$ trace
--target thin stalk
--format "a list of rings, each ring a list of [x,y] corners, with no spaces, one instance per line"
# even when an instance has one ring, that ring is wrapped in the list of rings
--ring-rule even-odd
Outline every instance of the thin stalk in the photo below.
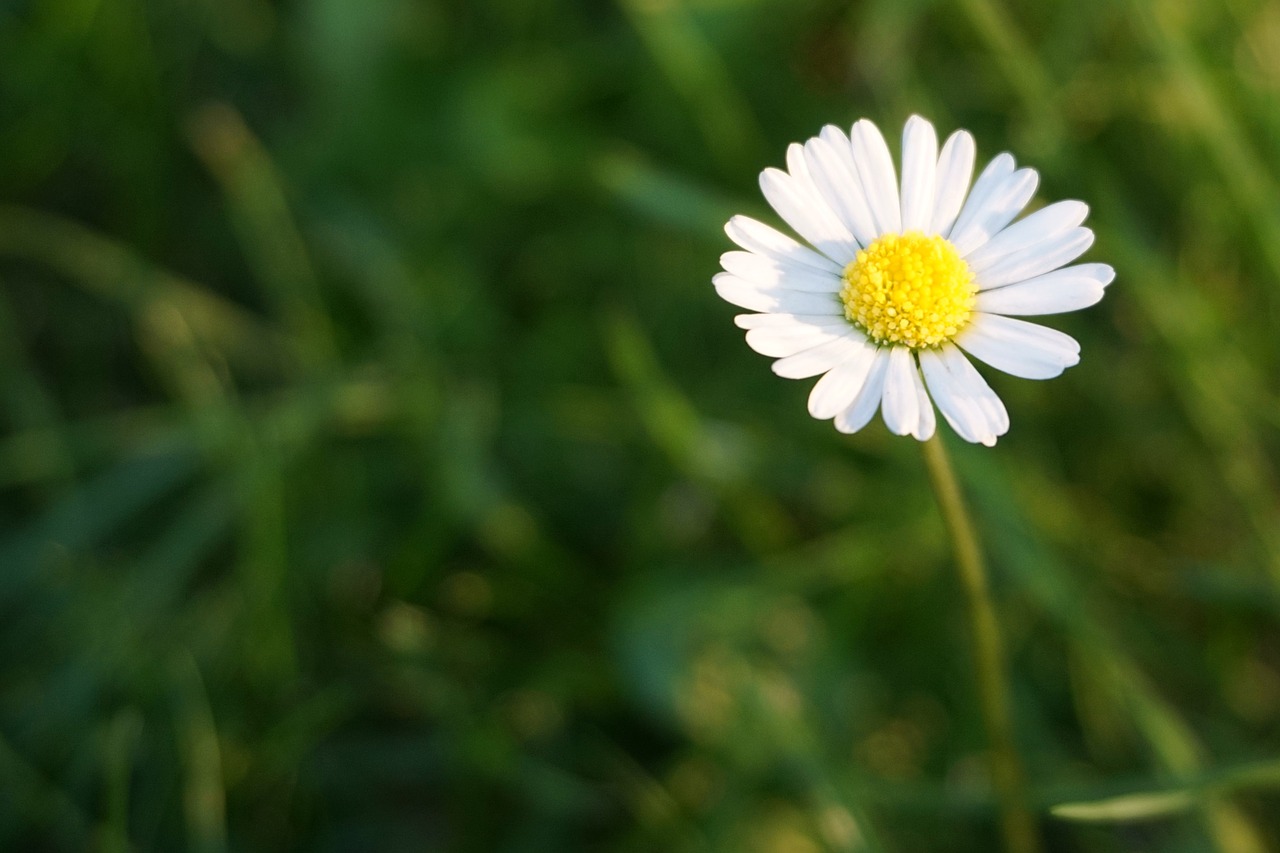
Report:
[[[1001,827],[1008,853],[1038,853],[1042,849],[1034,818],[1027,804],[1025,777],[1015,744],[1004,658],[1003,644],[988,581],[988,574],[974,526],[942,441],[936,434],[922,445],[931,483],[952,542],[961,583],[970,614],[972,647],[982,713],[989,743],[989,756],[992,776],[1001,814]]]

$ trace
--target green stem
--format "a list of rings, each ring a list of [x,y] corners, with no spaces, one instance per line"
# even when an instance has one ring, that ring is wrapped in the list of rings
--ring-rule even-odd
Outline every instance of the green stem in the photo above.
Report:
[[[1042,849],[1034,818],[1027,805],[1025,777],[1015,744],[1002,641],[983,556],[975,530],[943,443],[936,434],[922,445],[931,482],[954,549],[957,566],[970,614],[974,661],[984,723],[987,731],[992,776],[1001,811],[1001,826],[1008,853],[1038,853]]]

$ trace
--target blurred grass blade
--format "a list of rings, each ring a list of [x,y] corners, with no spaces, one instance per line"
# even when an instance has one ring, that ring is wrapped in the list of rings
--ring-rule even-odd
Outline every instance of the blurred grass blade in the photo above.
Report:
[[[1186,31],[1191,21],[1180,3],[1133,0],[1131,4],[1149,40],[1164,66],[1169,78],[1167,96],[1177,101],[1176,117],[1195,131],[1244,214],[1242,220],[1256,231],[1257,242],[1276,277],[1280,277],[1280,212],[1276,205],[1277,192],[1272,164],[1257,154],[1232,110],[1232,105],[1214,84],[1209,71],[1198,58]],[[1274,296],[1271,305],[1274,311],[1278,304]]]
[[[189,652],[182,650],[175,655],[173,667],[179,747],[186,765],[182,799],[190,850],[194,853],[226,853],[226,806],[221,751],[217,730],[205,686],[196,662]]]
[[[684,0],[619,0],[620,4],[656,62],[676,90],[686,101],[709,149],[726,168],[740,168],[753,160],[762,147],[762,135],[745,99],[737,89],[729,71],[715,49],[698,28]]]
[[[1143,309],[1145,319],[1159,332],[1168,349],[1167,368],[1179,376],[1173,387],[1182,400],[1183,411],[1207,442],[1230,492],[1253,527],[1266,556],[1266,565],[1277,596],[1280,592],[1280,493],[1265,439],[1259,429],[1258,406],[1271,397],[1264,376],[1233,335],[1228,321],[1206,291],[1152,247],[1139,229],[1132,204],[1100,184],[1098,193],[1100,205],[1116,234],[1113,244],[1117,262],[1130,270],[1129,290]]]
[[[1111,621],[1083,594],[1073,573],[1031,533],[1026,518],[1027,504],[1020,504],[1009,490],[1016,477],[996,473],[997,462],[968,454],[957,458],[965,461],[966,479],[975,489],[987,510],[983,515],[993,554],[1014,571],[1019,584],[1068,635],[1082,670],[1090,673],[1115,709],[1130,720],[1154,754],[1158,766],[1182,783],[1201,774],[1205,759],[1203,747],[1192,728],[1155,687],[1134,660]],[[1211,799],[1204,808],[1206,828],[1216,849],[1224,853],[1261,853],[1265,849],[1255,828],[1233,803]],[[1087,529],[1078,519],[1076,529]]]
[[[1138,792],[1093,800],[1064,803],[1050,807],[1054,816],[1067,820],[1086,822],[1118,822],[1153,819],[1177,815],[1204,804],[1207,798],[1238,792],[1280,789],[1280,760],[1248,764],[1211,773],[1191,787],[1175,790]]]
[[[135,709],[129,708],[119,712],[108,726],[104,744],[104,757],[106,816],[102,830],[101,853],[129,853],[133,848],[129,839],[129,794],[134,765],[134,754],[144,730],[142,715]]]
[[[1036,57],[1035,49],[1014,23],[1006,6],[997,0],[960,0],[959,7],[966,15],[979,37],[986,45],[1008,84],[1017,94],[1027,115],[1040,128],[1043,135],[1050,138],[1061,134],[1061,123],[1053,94],[1054,89],[1043,66]]]
[[[1180,814],[1192,808],[1197,803],[1193,793],[1186,791],[1172,791],[1126,795],[1089,802],[1064,803],[1050,808],[1051,815],[1062,819],[1080,822],[1123,822],[1154,819]]]
[[[52,839],[58,839],[66,849],[84,850],[90,848],[91,818],[72,796],[19,753],[4,734],[0,732],[0,781],[6,792],[5,798],[9,807],[20,809],[30,827]]]
[[[782,508],[766,494],[752,485],[744,466],[744,447],[729,434],[718,432],[705,422],[687,398],[673,386],[662,370],[649,342],[634,319],[624,314],[613,314],[605,319],[603,326],[610,357],[615,372],[634,398],[636,409],[651,437],[684,475],[718,495],[743,542],[757,552],[771,552],[791,537],[791,523]]]
[[[234,476],[239,500],[236,536],[242,556],[236,565],[246,603],[241,638],[246,650],[253,649],[245,658],[246,673],[261,684],[279,683],[295,677],[296,663],[293,616],[288,606],[288,584],[290,560],[285,483],[287,468],[285,455],[263,446],[253,436],[247,437],[238,455]]]
[[[233,357],[256,365],[280,357],[282,340],[277,332],[238,306],[200,286],[155,265],[125,245],[64,218],[16,206],[0,204],[0,254],[42,264],[90,292],[126,307],[135,319],[143,317],[161,305],[180,314],[185,324],[204,342]]]
[[[187,126],[192,146],[222,187],[233,222],[250,261],[290,331],[312,364],[328,363],[337,357],[334,333],[309,254],[289,208],[283,182],[268,153],[235,110],[226,103],[212,103],[193,113]]]
[[[703,235],[728,246],[723,230],[724,223],[741,210],[732,201],[718,197],[710,191],[694,184],[690,179],[662,171],[649,163],[639,152],[621,149],[599,155],[593,165],[595,177],[600,184],[626,206],[651,219],[683,232]]]
[[[226,483],[218,482],[209,486],[205,492],[191,497],[164,530],[157,533],[145,549],[138,555],[133,576],[122,591],[124,618],[136,622],[157,622],[179,602],[199,570],[213,551],[224,542],[232,523],[234,503]]]
[[[12,460],[15,464],[6,464],[3,444],[8,442],[0,442],[0,488],[6,484],[8,473],[16,468],[28,471],[34,468],[41,471],[40,479],[69,481],[75,470],[75,460],[59,427],[60,407],[52,390],[40,376],[33,363],[21,347],[22,338],[16,326],[9,300],[0,293],[0,387],[12,427],[42,436],[43,440],[34,456],[38,461],[28,465],[28,458],[21,454]]]
[[[117,529],[190,479],[199,467],[199,458],[187,448],[152,448],[136,456],[125,458],[73,492],[26,528],[0,542],[0,565],[6,568],[0,575],[0,597],[10,595],[48,561],[66,553],[91,549]]]

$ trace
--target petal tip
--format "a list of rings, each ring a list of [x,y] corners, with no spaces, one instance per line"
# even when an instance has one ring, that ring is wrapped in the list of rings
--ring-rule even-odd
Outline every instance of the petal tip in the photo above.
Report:
[[[781,170],[775,167],[767,167],[759,174],[759,183],[762,190],[768,193],[771,187],[776,186],[789,176]]]
[[[851,138],[856,133],[871,133],[877,135],[881,135],[878,127],[874,122],[867,118],[860,118],[852,125],[850,133]]]

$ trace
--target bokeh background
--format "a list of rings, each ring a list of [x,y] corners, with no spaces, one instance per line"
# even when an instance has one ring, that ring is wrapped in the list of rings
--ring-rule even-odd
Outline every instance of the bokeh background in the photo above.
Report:
[[[986,540],[1010,655],[1019,740],[1049,850],[1252,853],[1280,849],[1280,342],[1280,6],[1276,2],[811,0],[4,0],[0,9],[0,849],[19,851],[991,851],[998,843],[959,588],[916,444],[875,425],[850,438],[806,416],[807,383],[780,380],[746,347],[710,284],[733,212],[771,220],[755,176],[824,124],[874,118],[892,141],[911,112],[975,132],[982,161],[1007,148],[1043,174],[1039,199],[1084,198],[1099,240],[1086,259],[1114,264],[1118,278],[1099,307],[1048,321],[1082,340],[1083,362],[1049,384],[986,373],[1012,412],[1013,428],[993,451],[948,439]]]

